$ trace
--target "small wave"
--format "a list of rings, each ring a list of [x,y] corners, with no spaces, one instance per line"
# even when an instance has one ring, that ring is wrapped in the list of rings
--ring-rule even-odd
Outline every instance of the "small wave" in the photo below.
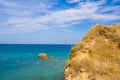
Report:
[[[0,60],[8,60],[8,58],[4,57],[2,58],[0,58]]]
[[[32,56],[34,54],[31,53],[28,55]]]
[[[43,62],[36,62],[36,64],[41,64]]]
[[[16,60],[16,62],[20,62],[20,60]]]

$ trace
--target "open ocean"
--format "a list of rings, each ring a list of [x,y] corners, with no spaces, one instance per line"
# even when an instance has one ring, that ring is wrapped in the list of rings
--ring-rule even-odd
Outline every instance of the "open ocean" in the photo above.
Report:
[[[72,45],[48,45],[30,44],[0,44],[0,80],[62,80],[64,67],[66,61],[69,55]],[[52,57],[52,60],[47,60],[49,61],[43,60],[38,58],[38,54],[40,53],[45,53],[51,57]]]

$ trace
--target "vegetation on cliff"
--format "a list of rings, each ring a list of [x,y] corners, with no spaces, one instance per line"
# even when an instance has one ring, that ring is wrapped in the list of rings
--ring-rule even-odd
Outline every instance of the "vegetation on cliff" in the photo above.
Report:
[[[118,24],[110,26],[105,26],[98,24],[97,25],[91,28],[86,35],[80,42],[80,43],[73,47],[71,50],[70,56],[67,62],[66,63],[64,71],[64,80],[120,80],[120,24]]]

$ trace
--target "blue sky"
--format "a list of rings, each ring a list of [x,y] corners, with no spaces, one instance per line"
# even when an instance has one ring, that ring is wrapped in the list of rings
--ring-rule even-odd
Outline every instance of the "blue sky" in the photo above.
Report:
[[[79,42],[82,37],[83,37],[90,27],[98,23],[105,25],[109,25],[119,23],[120,21],[120,0],[0,0],[0,43],[23,44],[75,44]]]

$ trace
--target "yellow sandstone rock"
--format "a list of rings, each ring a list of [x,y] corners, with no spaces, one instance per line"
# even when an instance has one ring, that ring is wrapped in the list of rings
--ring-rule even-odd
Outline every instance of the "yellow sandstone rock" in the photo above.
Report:
[[[51,56],[50,58],[46,53],[42,53],[38,54],[38,57],[45,60],[51,60]]]

